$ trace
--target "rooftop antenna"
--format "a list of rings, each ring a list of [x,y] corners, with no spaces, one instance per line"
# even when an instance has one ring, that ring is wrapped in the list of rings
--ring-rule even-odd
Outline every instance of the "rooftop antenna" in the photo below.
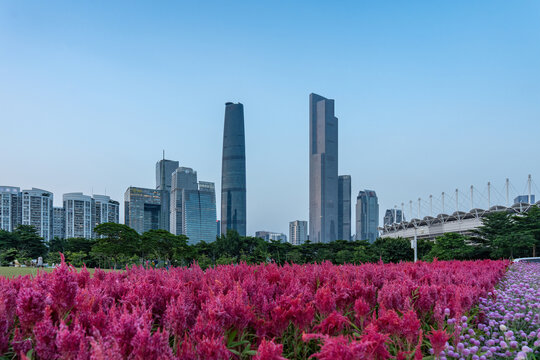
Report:
[[[402,222],[405,221],[404,212],[404,204],[402,201],[401,205],[402,215]]]
[[[420,220],[420,212],[421,202],[421,198],[418,198],[418,217]]]
[[[432,201],[433,195],[428,196],[430,197],[430,216],[434,216],[433,215]]]
[[[165,151],[163,148],[163,160],[165,160]]]
[[[410,200],[409,204],[410,206],[410,208],[411,220],[413,215],[412,204],[412,200]]]

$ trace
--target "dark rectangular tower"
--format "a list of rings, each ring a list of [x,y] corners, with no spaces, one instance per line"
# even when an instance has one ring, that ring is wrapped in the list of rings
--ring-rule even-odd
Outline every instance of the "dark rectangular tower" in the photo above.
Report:
[[[338,120],[334,115],[334,101],[312,93],[310,97],[310,107],[309,111],[310,125],[310,172],[309,187],[310,195],[309,218],[309,241],[316,243],[333,241],[337,239],[338,231]]]
[[[228,229],[234,229],[242,236],[246,236],[246,171],[245,148],[244,116],[243,105],[240,103],[235,104],[230,102],[226,102],[223,142],[221,208],[221,233],[226,234]]]
[[[338,240],[351,240],[351,175],[342,175],[338,177],[338,204],[339,202],[338,211]]]

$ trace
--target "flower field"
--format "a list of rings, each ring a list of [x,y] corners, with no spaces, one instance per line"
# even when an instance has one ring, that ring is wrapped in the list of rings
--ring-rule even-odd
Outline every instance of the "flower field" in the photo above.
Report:
[[[479,313],[472,318],[472,322],[465,317],[449,319],[448,331],[455,335],[453,345],[449,344],[440,354],[441,360],[452,358],[483,360],[488,358],[531,359],[540,359],[540,263],[517,263],[512,266],[501,281],[491,297],[480,299]]]
[[[481,303],[474,327],[482,327],[486,335],[479,346],[490,346],[487,337],[498,339],[496,326],[522,324],[512,335],[516,342],[530,341],[528,332],[538,325],[538,303],[531,314],[514,300],[503,301],[513,296],[521,298],[538,296],[538,290],[519,286],[521,293],[514,291],[525,271],[514,271],[505,277],[504,284],[495,298],[488,296],[507,271],[508,261],[449,261],[428,263],[372,264],[335,266],[329,263],[309,265],[224,265],[202,271],[198,266],[165,270],[134,267],[121,272],[95,271],[93,277],[85,268],[79,272],[64,263],[55,272],[9,279],[0,277],[0,358],[26,357],[36,359],[303,359],[311,357],[318,359],[420,359],[432,353],[449,358],[450,343],[471,351],[472,341],[462,320],[476,304]],[[501,306],[508,306],[511,315],[502,315]],[[448,319],[460,319],[459,325],[448,323]],[[533,325],[526,327],[527,317]]]

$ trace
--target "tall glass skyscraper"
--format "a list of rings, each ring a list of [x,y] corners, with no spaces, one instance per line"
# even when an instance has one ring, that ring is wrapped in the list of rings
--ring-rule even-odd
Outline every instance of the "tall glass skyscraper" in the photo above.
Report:
[[[225,111],[224,131],[223,140],[222,171],[221,212],[221,233],[226,234],[228,229],[234,229],[242,236],[246,236],[246,170],[245,147],[244,116],[243,105],[240,103],[235,104],[227,101]]]
[[[170,206],[170,199],[171,185],[172,173],[180,166],[178,161],[163,159],[156,163],[156,189],[161,191],[161,200],[160,223],[159,228],[164,230],[170,231],[170,216],[169,212]]]
[[[198,187],[197,182],[197,172],[190,168],[184,167],[180,167],[174,171],[172,175],[171,196],[170,219],[170,232],[176,235],[183,234],[185,233],[184,226],[184,191],[191,190],[197,191]]]
[[[335,241],[338,237],[338,119],[334,115],[334,101],[312,93],[310,97],[309,111],[310,125],[310,165],[309,192],[310,196],[309,217],[309,238],[311,242],[317,243]]]
[[[338,177],[338,240],[351,240],[351,175],[342,175]]]
[[[379,236],[378,230],[379,222],[379,207],[377,195],[374,190],[365,190],[359,192],[357,199],[356,210],[356,240],[367,240],[372,244]]]

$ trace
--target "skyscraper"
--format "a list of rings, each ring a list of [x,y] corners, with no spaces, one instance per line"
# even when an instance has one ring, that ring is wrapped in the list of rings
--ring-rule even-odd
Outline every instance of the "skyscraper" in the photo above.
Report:
[[[227,101],[225,111],[222,163],[221,217],[221,233],[226,234],[228,229],[234,229],[242,236],[246,236],[246,170],[245,147],[244,116],[243,105],[240,103],[235,104]]]
[[[179,162],[177,161],[162,159],[156,163],[156,189],[161,191],[161,200],[160,223],[159,228],[164,229],[170,231],[170,216],[169,212],[170,206],[170,202],[171,180],[172,174],[179,166]]]
[[[21,223],[22,219],[21,220],[22,213],[21,209],[22,205],[22,197],[19,187],[5,186],[0,186],[0,230],[3,230],[11,232],[15,230]]]
[[[403,221],[402,210],[398,209],[387,209],[385,212],[384,221],[384,225],[390,225],[396,223],[400,223]]]
[[[519,195],[514,199],[514,203],[525,203],[534,204],[535,202],[535,196],[536,195],[532,194],[529,202],[529,195]]]
[[[94,238],[94,234],[93,230],[95,222],[95,203],[92,197],[79,192],[74,193],[67,193],[63,195],[63,205],[65,212],[66,225],[65,228],[65,237],[68,238],[88,238],[86,239]]]
[[[198,190],[197,179],[197,172],[190,168],[184,167],[178,167],[172,174],[171,193],[170,216],[170,232],[176,235],[184,234],[184,215],[183,211],[184,203],[184,190]]]
[[[29,225],[34,226],[40,236],[48,243],[52,238],[53,228],[53,193],[41,189],[33,188],[30,190],[22,190],[22,225]]]
[[[343,240],[351,240],[351,175],[342,175],[338,177],[338,239]]]
[[[125,224],[134,229],[140,234],[152,229],[160,229],[161,190],[133,187],[129,187],[126,191],[124,196],[125,204]]]
[[[307,241],[307,221],[296,220],[289,223],[289,242],[293,245],[300,245]]]
[[[360,191],[357,197],[356,210],[356,240],[367,240],[372,243],[375,241],[378,236],[379,214],[379,208],[377,196],[374,190],[365,190],[364,191]]]
[[[309,240],[315,243],[335,241],[338,235],[338,119],[334,115],[334,101],[312,93],[310,97],[310,107],[309,111],[310,123],[310,170],[309,189],[310,195],[309,218]]]
[[[210,242],[215,241],[217,233],[216,228],[216,206],[215,187],[214,183],[201,181],[197,183],[197,172],[190,168],[184,167],[180,167],[173,172],[172,177],[171,204],[171,232],[176,235],[183,234],[187,236],[189,244],[194,244],[201,241]]]

